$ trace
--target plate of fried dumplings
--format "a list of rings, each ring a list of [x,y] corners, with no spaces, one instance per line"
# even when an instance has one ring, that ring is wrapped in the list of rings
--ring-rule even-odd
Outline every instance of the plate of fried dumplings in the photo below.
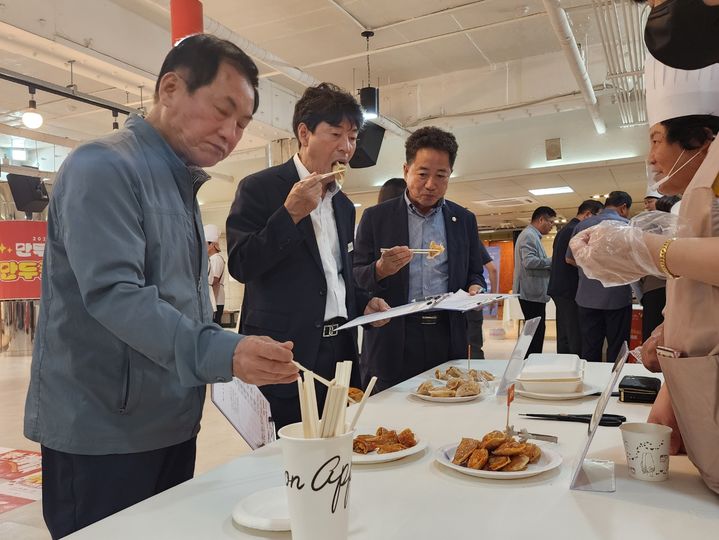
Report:
[[[455,367],[450,367],[445,371],[435,370],[435,378],[424,381],[411,395],[420,399],[432,402],[449,403],[472,401],[480,397],[483,383],[495,379],[489,372],[473,370],[466,372]]]
[[[509,436],[501,431],[492,431],[480,439],[470,438],[462,438],[459,444],[450,444],[439,449],[436,459],[442,465],[468,475],[493,479],[517,479],[531,477],[556,468],[561,464],[562,458],[559,453],[545,445],[541,446]]]
[[[357,429],[358,434],[353,440],[353,449],[352,464],[374,464],[395,461],[422,451],[428,446],[425,439],[418,439],[412,430],[408,428],[399,431],[388,429],[384,427],[379,427],[374,434],[366,434],[367,430]]]

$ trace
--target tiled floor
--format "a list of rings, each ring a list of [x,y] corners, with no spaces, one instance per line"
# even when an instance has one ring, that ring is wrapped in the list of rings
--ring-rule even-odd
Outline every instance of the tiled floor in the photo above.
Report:
[[[30,450],[39,450],[38,445],[24,438],[22,431],[25,396],[29,379],[30,358],[26,356],[6,357],[0,355],[0,395],[2,399],[0,406],[0,447],[5,447]],[[247,452],[249,448],[209,400],[209,392],[205,406],[201,432],[198,437],[198,445],[196,473],[200,474]],[[50,538],[43,521],[41,504],[37,502],[0,515],[0,540],[45,540]],[[497,359],[508,358],[514,346],[516,334],[511,328],[504,339],[489,338],[490,331],[497,332],[501,327],[501,323],[496,321],[485,321],[486,340],[484,350],[487,358]],[[549,322],[545,344],[545,352],[553,352],[556,348],[552,326]]]

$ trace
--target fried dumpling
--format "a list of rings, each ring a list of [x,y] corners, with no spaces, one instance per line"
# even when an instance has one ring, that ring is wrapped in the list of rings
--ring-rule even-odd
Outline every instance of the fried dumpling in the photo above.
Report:
[[[455,452],[452,462],[457,465],[463,465],[467,461],[474,450],[476,450],[479,445],[480,441],[476,439],[468,438],[462,438]]]
[[[526,443],[526,449],[524,453],[529,459],[529,463],[535,464],[540,458],[542,453],[540,447],[535,444],[530,443]]]
[[[431,397],[456,397],[456,391],[451,389],[443,388],[439,388],[428,391]]]
[[[482,469],[487,463],[489,458],[489,453],[486,449],[480,448],[476,448],[472,453],[469,458],[467,463],[467,467],[478,470]]]
[[[493,450],[501,445],[507,440],[506,433],[496,430],[486,434],[483,438],[480,445],[481,448],[485,448],[488,450]]]
[[[513,472],[525,470],[529,461],[529,457],[523,454],[517,455],[511,458],[510,462],[505,466],[501,469],[506,472]]]
[[[353,440],[353,452],[360,454],[366,454],[373,451],[377,448],[376,444],[370,440],[364,439],[358,437]]]
[[[493,455],[500,456],[515,456],[520,455],[525,453],[527,449],[526,443],[517,442],[510,439],[499,446],[492,451]]]
[[[407,428],[399,433],[397,437],[400,444],[402,444],[405,448],[414,447],[417,443],[415,436],[411,429]]]
[[[456,397],[470,396],[474,396],[480,394],[480,386],[477,381],[464,381],[456,390]]]
[[[485,468],[491,471],[496,471],[501,470],[508,465],[511,461],[510,457],[504,456],[490,456]]]
[[[433,382],[428,380],[428,381],[423,382],[417,389],[416,393],[422,395],[430,395],[430,391],[434,389]]]

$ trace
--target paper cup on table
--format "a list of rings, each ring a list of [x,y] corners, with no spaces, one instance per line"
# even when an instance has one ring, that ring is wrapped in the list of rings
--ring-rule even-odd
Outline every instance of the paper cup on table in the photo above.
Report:
[[[670,440],[672,429],[663,425],[648,423],[624,423],[620,427],[624,444],[630,476],[644,481],[662,481],[668,479]]]
[[[293,540],[346,540],[348,533],[349,503],[352,457],[352,444],[354,431],[333,438],[304,438],[302,423],[295,423],[284,427],[279,430],[280,443],[282,450],[291,527]]]

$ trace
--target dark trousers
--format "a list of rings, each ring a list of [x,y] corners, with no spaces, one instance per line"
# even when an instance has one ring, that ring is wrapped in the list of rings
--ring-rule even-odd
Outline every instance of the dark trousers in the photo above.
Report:
[[[543,349],[543,344],[545,335],[546,303],[536,302],[519,299],[520,305],[524,316],[525,322],[536,317],[540,317],[540,323],[535,333],[526,356],[533,353],[541,353]]]
[[[557,352],[561,354],[572,354],[581,355],[581,346],[582,342],[579,322],[578,307],[574,298],[558,297],[552,297],[555,304],[556,310],[557,344]]]
[[[666,288],[662,287],[648,292],[643,295],[641,302],[643,307],[642,322],[642,330],[643,342],[648,339],[655,328],[664,322],[664,318],[662,313],[666,303]]]
[[[356,349],[353,342],[353,335],[348,331],[341,331],[334,337],[321,338],[317,359],[313,371],[328,380],[333,380],[337,362],[348,360],[353,360],[353,366],[350,383],[354,387],[361,387],[359,366],[356,360]],[[276,431],[287,425],[301,421],[301,416],[298,396],[281,397],[265,394],[270,404],[271,412]],[[320,418],[326,397],[327,387],[317,382],[315,386]]]
[[[194,473],[196,450],[196,437],[187,441],[170,447],[144,452],[128,454],[90,455],[71,454],[41,447],[43,484],[42,489],[42,503],[44,519],[53,539],[64,537],[95,522],[192,478]]]
[[[467,328],[468,343],[470,347],[470,354],[472,359],[484,359],[485,357],[482,347],[483,347],[483,311],[482,309],[466,311],[465,313]]]
[[[601,362],[603,344],[606,337],[607,342],[607,359],[610,363],[615,361],[624,342],[629,342],[630,337],[632,309],[630,305],[623,308],[612,310],[603,310],[579,307],[579,319],[582,338],[582,358],[588,361]]]
[[[217,308],[213,315],[213,322],[216,324],[221,326],[222,314],[223,316],[224,309],[224,305],[217,305],[216,308]]]
[[[377,381],[382,384],[381,390],[413,377],[423,372],[448,361],[450,353],[450,330],[448,313],[437,312],[424,315],[410,315],[405,318],[405,327],[404,348],[400,378],[396,381]],[[427,317],[437,317],[434,321]]]

